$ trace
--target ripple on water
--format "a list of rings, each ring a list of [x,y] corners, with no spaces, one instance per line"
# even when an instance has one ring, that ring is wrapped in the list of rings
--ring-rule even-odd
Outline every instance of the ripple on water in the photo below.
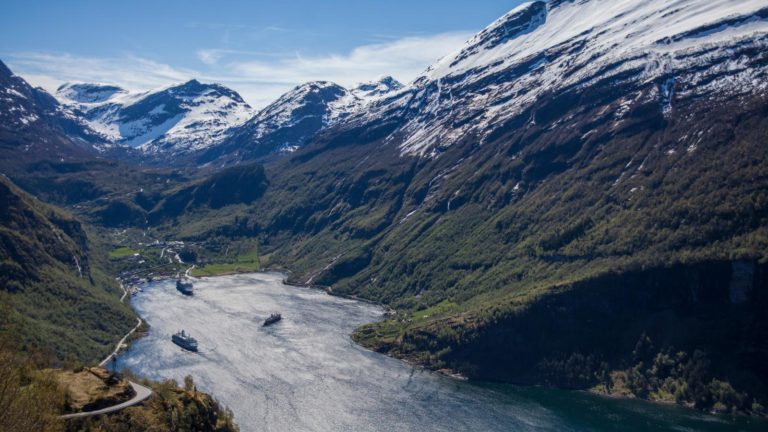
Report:
[[[212,394],[233,410],[236,420],[243,431],[513,431],[648,430],[734,430],[759,430],[767,424],[703,415],[673,407],[663,407],[635,401],[616,401],[575,392],[456,381],[409,366],[397,360],[361,349],[348,336],[357,325],[382,319],[382,310],[372,304],[330,296],[321,291],[284,285],[280,274],[260,273],[254,274],[208,278],[195,281],[195,297],[186,297],[177,292],[172,281],[161,281],[147,284],[142,293],[132,299],[132,304],[151,326],[150,334],[138,341],[118,359],[118,368],[128,368],[139,374],[155,379],[173,378],[180,382],[188,374],[193,375],[199,388]],[[170,342],[170,335],[183,328],[198,339],[201,353],[186,353]],[[272,312],[282,312],[284,319],[273,326],[262,327],[263,320]]]

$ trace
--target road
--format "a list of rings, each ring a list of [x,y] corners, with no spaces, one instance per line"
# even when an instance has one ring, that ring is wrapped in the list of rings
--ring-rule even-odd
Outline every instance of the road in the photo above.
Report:
[[[61,419],[71,419],[110,413],[141,403],[150,397],[152,393],[152,390],[139,384],[133,382],[129,382],[136,394],[133,398],[125,402],[109,407],[98,410],[69,414],[60,416]]]
[[[115,350],[99,363],[99,366],[102,367],[107,364],[107,362],[117,355],[117,354],[124,344],[126,339],[132,334],[140,327],[142,323],[141,319],[137,317],[137,325],[124,336],[116,345]],[[120,299],[121,304],[128,294],[128,290],[125,287],[121,281],[119,286],[123,289],[124,293]]]
[[[128,381],[136,394],[133,398],[125,402],[109,407],[98,410],[69,414],[60,416],[61,419],[68,419],[86,417],[114,412],[140,403],[149,398],[152,393],[152,389],[130,381]],[[124,346],[126,339],[138,329],[142,325],[142,320],[137,317],[137,325],[124,336],[116,345],[115,350],[99,363],[99,367],[103,367],[109,361],[116,356],[120,349]],[[121,282],[121,287],[124,293],[120,300],[122,303],[129,292]]]
[[[121,288],[124,292],[125,293],[121,296],[120,301],[122,303],[128,294],[128,290],[125,287],[122,282],[119,282]]]
[[[102,367],[107,364],[107,362],[117,355],[117,354],[124,344],[126,339],[132,334],[141,326],[142,322],[141,318],[137,318],[137,325],[122,338],[116,345],[115,350],[99,363],[99,366]]]

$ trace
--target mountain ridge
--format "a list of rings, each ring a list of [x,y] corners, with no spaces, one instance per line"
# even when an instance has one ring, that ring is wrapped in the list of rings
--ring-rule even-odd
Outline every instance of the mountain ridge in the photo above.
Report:
[[[375,81],[360,84],[349,90],[337,84],[326,81],[312,81],[298,85],[261,110],[241,127],[235,129],[227,140],[207,150],[197,157],[197,163],[224,163],[228,164],[263,158],[271,155],[292,153],[314,138],[320,132],[341,122],[375,101],[390,94],[401,90],[404,86],[391,77],[387,76]]]
[[[733,82],[718,80],[719,71],[712,69],[712,76],[696,75],[696,58],[717,57],[722,66],[751,71],[731,58],[739,40],[746,45],[765,44],[766,6],[758,1],[733,3],[723,0],[707,8],[696,1],[678,1],[674,10],[667,14],[664,2],[649,2],[642,6],[630,1],[614,2],[608,10],[600,1],[531,2],[521,5],[471,39],[459,50],[442,58],[416,79],[398,100],[374,104],[354,120],[360,122],[384,116],[387,111],[404,120],[390,140],[399,144],[403,153],[434,157],[453,142],[475,135],[483,142],[493,138],[493,129],[524,112],[538,99],[567,88],[574,93],[580,88],[608,79],[658,83],[655,96],[662,105],[698,91],[715,94],[731,90],[761,88],[760,76],[730,74]],[[630,99],[625,102],[625,108],[634,101]],[[677,69],[682,76],[674,77]]]
[[[101,152],[117,158],[137,159],[149,162],[161,158],[168,165],[167,155],[171,157],[171,165],[185,165],[192,161],[196,163],[210,163],[218,155],[248,154],[245,159],[290,153],[327,127],[341,121],[373,100],[402,89],[403,85],[388,75],[377,80],[360,84],[348,90],[336,84],[325,81],[316,81],[300,84],[261,110],[252,110],[235,91],[218,84],[202,84],[196,79],[146,92],[134,93],[110,84],[80,83],[66,83],[57,88],[57,99],[99,135],[99,139],[110,144],[96,146]],[[201,100],[204,96],[213,94],[209,101]],[[120,151],[128,152],[123,156]]]
[[[225,138],[229,129],[243,123],[253,115],[253,110],[236,92],[218,84],[203,84],[194,79],[184,83],[168,86],[157,90],[133,94],[116,86],[88,84],[66,84],[59,87],[57,94],[60,100],[85,119],[92,128],[99,131],[106,141],[122,146],[140,148],[145,153],[160,153],[181,154],[201,149],[215,144]]]

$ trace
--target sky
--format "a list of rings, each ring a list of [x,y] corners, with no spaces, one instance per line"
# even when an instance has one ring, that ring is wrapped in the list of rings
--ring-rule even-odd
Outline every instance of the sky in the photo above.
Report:
[[[467,39],[522,2],[518,0],[387,0],[295,0],[207,1],[193,0],[71,1],[0,0],[0,57],[13,71],[33,84],[52,92],[64,82],[94,82],[115,84],[133,91],[143,91],[189,80],[220,83],[238,91],[248,103],[257,108],[263,107],[296,85],[313,80],[332,81],[347,87],[389,75],[405,83],[412,80],[437,59],[459,49]]]

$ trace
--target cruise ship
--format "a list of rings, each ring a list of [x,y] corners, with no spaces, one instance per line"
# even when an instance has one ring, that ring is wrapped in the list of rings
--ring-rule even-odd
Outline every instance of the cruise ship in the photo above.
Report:
[[[196,339],[192,337],[183,330],[173,335],[171,339],[174,343],[183,348],[187,350],[197,352],[198,350],[198,343]]]
[[[187,295],[193,295],[193,283],[187,279],[178,278],[176,283],[176,287],[182,294]]]
[[[272,314],[264,321],[263,326],[268,326],[277,322],[281,320],[282,318],[281,314],[277,313],[276,314]]]

